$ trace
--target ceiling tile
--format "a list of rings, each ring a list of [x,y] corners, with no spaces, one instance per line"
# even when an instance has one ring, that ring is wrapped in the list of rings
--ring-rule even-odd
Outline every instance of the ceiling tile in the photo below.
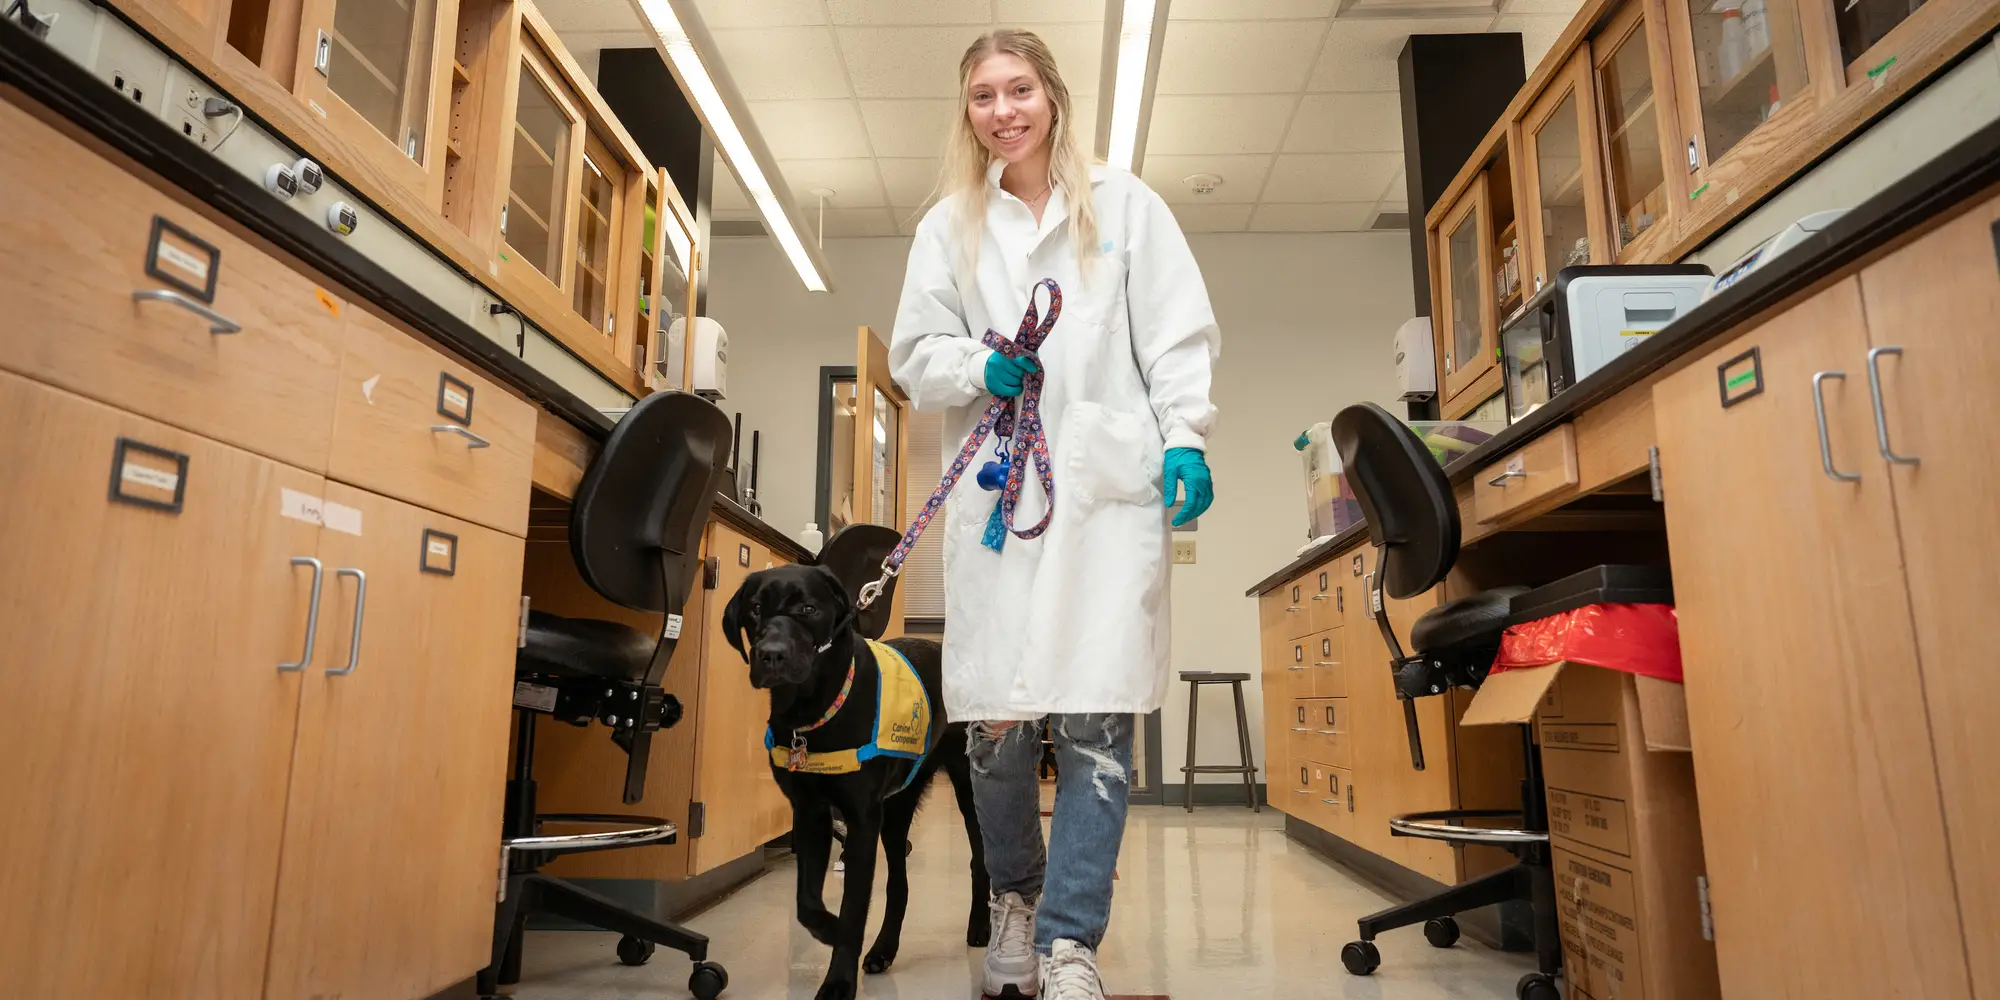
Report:
[[[1496,32],[1521,32],[1526,70],[1531,74],[1567,26],[1571,19],[1568,14],[1552,15],[1526,15],[1506,14],[1495,20],[1492,30]]]
[[[1582,6],[1582,0],[1509,0],[1500,6],[1504,14],[1560,14],[1567,18],[1574,15]]]
[[[849,209],[837,210],[830,208],[824,214],[824,238],[888,237],[897,234],[897,217],[889,208]],[[807,232],[801,235],[808,239],[818,230],[821,220],[814,203],[804,203],[800,209]]]
[[[880,208],[887,205],[882,183],[876,169],[876,161],[866,157],[849,159],[781,160],[778,165],[782,175],[793,191],[798,202],[803,205],[816,205],[816,198],[810,190],[820,187],[831,189],[836,193],[827,202],[828,209]]]
[[[953,24],[989,25],[993,18],[993,0],[826,0],[832,23],[843,25],[935,25]]]
[[[1098,90],[1103,44],[1102,17],[1089,23],[1027,24],[1020,26],[1034,32],[1046,42],[1054,57],[1073,98],[1095,97]],[[973,39],[967,37],[954,55],[954,60]],[[1090,6],[1082,0],[1077,0],[1081,5]]]
[[[568,32],[630,30],[641,29],[644,24],[627,0],[560,0],[540,9],[549,24],[564,38]]]
[[[1385,211],[1407,211],[1408,201],[1408,190],[1405,170],[1399,169],[1384,191],[1381,204]]]
[[[1148,154],[1225,153],[1268,153],[1278,151],[1298,99],[1292,95],[1259,95],[1255,96],[1163,96],[1155,98],[1146,147]]]
[[[1257,201],[1273,159],[1269,156],[1238,156],[1154,155],[1149,153],[1142,164],[1142,179],[1166,201],[1174,205],[1188,204],[1251,203]],[[1223,183],[1208,195],[1195,194],[1183,180],[1197,173],[1215,174],[1223,178]]]
[[[780,159],[817,159],[870,156],[873,152],[856,102],[847,99],[748,102],[750,114],[774,156]]]
[[[1174,0],[1169,9],[1169,19],[1199,20],[1204,19],[1241,20],[1274,19],[1306,19],[1325,18],[1333,15],[1338,0]]]
[[[1255,206],[1247,204],[1173,204],[1171,209],[1181,229],[1188,233],[1241,232],[1246,227]]]
[[[946,144],[958,103],[951,99],[920,99],[916,100],[872,100],[860,102],[861,114],[866,124],[866,133],[875,155],[890,157],[928,157],[940,155]]]
[[[1248,228],[1254,232],[1351,232],[1365,230],[1373,222],[1376,212],[1374,203],[1267,203],[1258,206]]]
[[[1326,26],[1320,21],[1175,21],[1170,21],[1157,84],[1157,94],[1285,93],[1298,91],[1307,78]]]
[[[957,95],[957,65],[962,52],[977,34],[963,27],[844,27],[836,30],[856,95],[865,98],[951,98]]]
[[[822,0],[696,0],[696,7],[705,25],[712,29],[822,25],[827,22]]]
[[[925,204],[937,186],[941,164],[940,159],[884,158],[877,161],[890,205],[899,208],[910,208]]]
[[[1088,22],[1102,24],[1104,4],[1078,0],[996,0],[996,21],[1004,26],[1027,23]]]
[[[712,33],[726,69],[745,100],[820,99],[849,96],[847,78],[831,33],[827,28],[794,27],[786,28],[721,30]]]
[[[1377,202],[1401,165],[1401,155],[1394,153],[1285,155],[1277,158],[1263,192],[1263,200],[1271,202]]]
[[[1402,112],[1399,94],[1392,92],[1319,94],[1305,96],[1293,120],[1283,148],[1286,153],[1376,152],[1396,152],[1402,150]]]
[[[1410,34],[1440,34],[1485,31],[1493,19],[1489,17],[1456,17],[1431,19],[1375,18],[1334,19],[1314,68],[1307,89],[1314,91],[1393,91],[1399,88],[1397,59]]]

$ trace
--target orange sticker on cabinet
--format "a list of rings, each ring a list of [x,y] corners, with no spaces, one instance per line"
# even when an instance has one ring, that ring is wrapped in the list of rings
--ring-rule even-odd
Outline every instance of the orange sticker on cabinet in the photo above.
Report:
[[[340,314],[340,305],[339,301],[323,289],[315,287],[315,294],[319,303],[331,316],[338,318]]]

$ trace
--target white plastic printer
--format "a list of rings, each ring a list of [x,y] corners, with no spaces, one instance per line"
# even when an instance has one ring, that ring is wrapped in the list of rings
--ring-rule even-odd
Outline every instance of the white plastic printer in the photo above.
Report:
[[[1699,304],[1713,276],[1701,265],[1573,266],[1560,269],[1554,281],[1537,293],[1501,331],[1501,349],[1510,421],[1518,420],[1609,363]]]

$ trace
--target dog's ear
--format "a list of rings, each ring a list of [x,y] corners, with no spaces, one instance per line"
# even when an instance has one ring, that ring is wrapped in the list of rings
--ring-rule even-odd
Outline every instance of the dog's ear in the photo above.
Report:
[[[824,566],[815,566],[816,573],[828,598],[832,602],[829,610],[833,612],[835,620],[845,620],[854,610],[854,597],[848,593],[846,585],[834,571]]]
[[[721,625],[726,640],[748,664],[746,627],[749,617],[749,606],[760,581],[754,575],[746,579],[726,606],[723,615]]]

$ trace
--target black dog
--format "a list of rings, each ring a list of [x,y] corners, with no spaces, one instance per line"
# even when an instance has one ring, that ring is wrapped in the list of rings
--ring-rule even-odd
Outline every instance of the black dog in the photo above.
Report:
[[[940,645],[934,641],[905,638],[886,643],[910,661],[932,704],[928,752],[919,760],[878,756],[843,774],[806,773],[772,764],[773,775],[793,807],[793,848],[798,860],[797,908],[800,925],[833,950],[831,967],[816,1000],[850,1000],[856,995],[858,964],[871,974],[885,972],[896,959],[908,897],[907,862],[909,832],[926,786],[940,768],[950,776],[971,845],[973,889],[966,943],[984,948],[990,932],[989,889],[966,752],[966,725],[944,723]],[[792,734],[801,731],[808,749],[815,753],[856,749],[875,739],[879,680],[877,666],[856,626],[853,605],[837,575],[821,566],[784,566],[751,574],[726,608],[722,624],[729,641],[749,662],[751,684],[770,693],[769,727],[780,748],[792,745]],[[888,862],[887,909],[878,937],[863,962],[861,954],[879,844],[885,845]],[[838,918],[826,909],[823,895],[836,811],[847,827],[842,854],[847,871]],[[815,728],[840,696],[852,666],[854,679],[846,701],[834,717]]]

